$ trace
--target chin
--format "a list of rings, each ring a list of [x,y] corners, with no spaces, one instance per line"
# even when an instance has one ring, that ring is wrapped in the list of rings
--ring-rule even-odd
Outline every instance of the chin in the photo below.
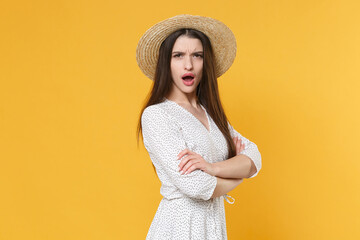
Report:
[[[190,88],[192,89],[186,88],[188,89],[182,89],[182,92],[187,93],[191,93],[197,90],[195,89],[197,88]]]

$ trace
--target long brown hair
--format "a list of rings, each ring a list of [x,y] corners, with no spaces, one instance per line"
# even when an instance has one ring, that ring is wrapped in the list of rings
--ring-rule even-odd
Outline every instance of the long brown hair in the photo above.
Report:
[[[170,64],[172,54],[172,50],[176,40],[180,36],[184,35],[193,38],[199,39],[203,45],[204,53],[203,71],[202,78],[196,90],[198,102],[205,107],[208,113],[214,121],[219,129],[223,134],[227,142],[228,148],[228,158],[234,157],[236,154],[236,148],[227,125],[228,120],[222,106],[220,99],[217,80],[215,72],[215,59],[210,41],[204,33],[195,29],[188,29],[184,28],[176,31],[169,35],[162,43],[159,50],[159,56],[157,64],[152,88],[147,97],[146,102],[141,111],[139,118],[137,130],[137,144],[139,147],[139,138],[140,132],[142,133],[141,117],[145,108],[151,105],[159,103],[164,101],[164,97],[168,95],[171,89],[172,83]],[[154,165],[153,164],[154,171],[156,172]]]

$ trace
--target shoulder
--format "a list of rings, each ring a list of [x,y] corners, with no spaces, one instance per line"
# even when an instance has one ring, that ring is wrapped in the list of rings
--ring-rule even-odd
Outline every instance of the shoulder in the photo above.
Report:
[[[143,135],[146,138],[163,138],[171,132],[171,134],[177,133],[180,129],[180,127],[175,119],[170,115],[168,113],[161,105],[155,104],[145,108],[141,117],[141,122]]]
[[[145,108],[142,114],[142,118],[155,117],[162,116],[160,115],[165,115],[165,113],[162,107],[161,108],[161,103],[157,104],[156,104],[148,106]]]
[[[168,108],[169,106],[164,102],[160,103],[158,103],[153,105],[147,106],[144,110],[141,117],[142,122],[144,122],[144,123],[148,121],[153,122],[166,122],[174,120],[172,116],[169,113]]]

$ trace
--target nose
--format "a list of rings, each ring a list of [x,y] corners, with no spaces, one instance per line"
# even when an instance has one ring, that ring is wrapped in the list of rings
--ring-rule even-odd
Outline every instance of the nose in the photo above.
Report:
[[[191,70],[193,66],[191,57],[190,56],[186,56],[185,59],[185,69],[187,70]]]

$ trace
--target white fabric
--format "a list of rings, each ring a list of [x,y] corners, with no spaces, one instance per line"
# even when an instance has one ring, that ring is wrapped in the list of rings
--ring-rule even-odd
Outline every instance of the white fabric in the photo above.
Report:
[[[146,239],[151,240],[173,239],[212,240],[219,239],[223,240],[227,239],[225,212],[223,199],[233,204],[235,199],[226,194],[216,198],[211,198],[217,183],[216,177],[197,169],[188,174],[181,175],[177,168],[181,160],[177,160],[177,155],[186,148],[201,155],[206,161],[213,163],[226,160],[228,156],[228,150],[226,140],[204,107],[209,125],[209,130],[190,112],[175,102],[165,98],[164,102],[149,106],[145,109],[141,118],[144,145],[148,152],[161,183],[160,193],[163,197],[150,226]],[[245,148],[241,153],[249,157],[255,164],[257,171],[251,178],[256,176],[261,168],[261,156],[256,145],[241,135],[228,123],[229,128],[232,136],[238,136],[245,144]],[[233,202],[227,199],[232,198]]]

